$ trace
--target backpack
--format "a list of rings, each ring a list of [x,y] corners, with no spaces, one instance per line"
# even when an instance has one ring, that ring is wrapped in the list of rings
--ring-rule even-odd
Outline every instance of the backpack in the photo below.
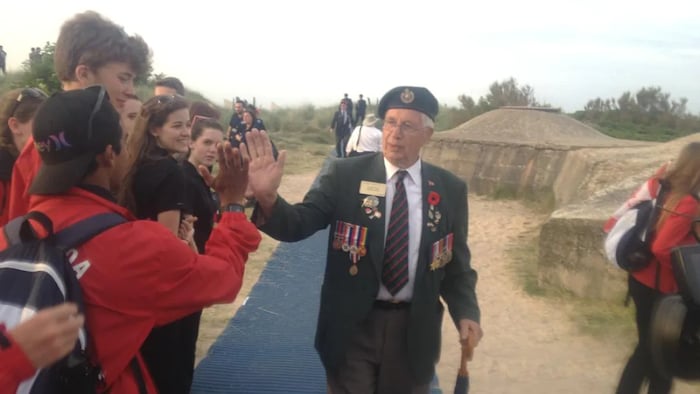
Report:
[[[646,267],[653,259],[650,241],[653,237],[658,219],[668,187],[663,181],[659,181],[659,188],[656,198],[652,196],[648,189],[648,181],[635,193],[633,205],[629,206],[629,202],[625,203],[616,213],[623,211],[607,234],[604,244],[606,255],[609,261],[616,266],[630,272],[638,271]]]
[[[40,212],[35,211],[11,221],[3,228],[8,247],[0,253],[0,324],[4,324],[8,330],[30,317],[38,310],[68,301],[75,303],[82,314],[86,313],[78,278],[67,256],[70,251],[102,232],[121,223],[125,223],[126,219],[115,213],[98,214],[78,222],[57,233],[53,233],[53,224],[47,216]],[[103,378],[99,366],[92,364],[88,357],[88,333],[82,328],[74,349],[67,356],[50,367],[39,370],[33,377],[21,383],[17,392],[33,394],[44,393],[60,394],[69,393],[75,394],[96,393]],[[38,237],[30,224],[29,219],[35,220],[42,226],[48,235],[42,238]]]

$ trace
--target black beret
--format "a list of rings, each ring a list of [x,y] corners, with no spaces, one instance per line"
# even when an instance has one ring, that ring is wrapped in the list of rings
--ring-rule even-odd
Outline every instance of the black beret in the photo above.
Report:
[[[378,107],[378,116],[383,120],[387,110],[392,108],[411,109],[425,114],[434,121],[439,109],[438,101],[435,97],[428,89],[422,87],[400,86],[392,89],[385,94],[380,101]]]

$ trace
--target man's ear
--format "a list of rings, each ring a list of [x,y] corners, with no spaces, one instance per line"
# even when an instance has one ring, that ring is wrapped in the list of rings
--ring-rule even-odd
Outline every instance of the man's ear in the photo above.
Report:
[[[115,166],[116,159],[117,155],[114,150],[112,145],[107,145],[103,153],[96,155],[96,159],[100,167],[106,167],[110,168]]]
[[[80,64],[75,68],[75,73],[76,79],[81,85],[86,86],[92,85],[94,80],[94,74],[87,65]]]

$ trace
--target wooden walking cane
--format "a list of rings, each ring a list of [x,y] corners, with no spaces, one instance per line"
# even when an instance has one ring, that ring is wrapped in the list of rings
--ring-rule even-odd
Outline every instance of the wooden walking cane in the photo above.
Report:
[[[471,340],[467,340],[466,343],[462,344],[461,355],[461,361],[459,370],[454,389],[454,394],[468,394],[469,390],[469,373],[467,367],[467,362],[471,360],[473,356],[473,350],[474,348],[471,343]]]

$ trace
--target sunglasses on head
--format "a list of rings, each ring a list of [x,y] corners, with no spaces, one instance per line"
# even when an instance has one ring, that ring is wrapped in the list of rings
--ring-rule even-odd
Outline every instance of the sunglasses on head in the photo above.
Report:
[[[49,97],[45,92],[40,89],[36,88],[24,88],[17,97],[11,112],[10,113],[10,117],[14,116],[20,104],[27,98],[40,99],[44,100]]]
[[[142,106],[141,115],[145,117],[151,115],[155,111],[163,107],[168,105],[174,101],[177,96],[173,95],[159,95],[154,97],[150,99]]]
[[[194,127],[197,122],[201,120],[210,120],[214,118],[200,115],[196,115],[191,119],[190,123],[190,127]]]

